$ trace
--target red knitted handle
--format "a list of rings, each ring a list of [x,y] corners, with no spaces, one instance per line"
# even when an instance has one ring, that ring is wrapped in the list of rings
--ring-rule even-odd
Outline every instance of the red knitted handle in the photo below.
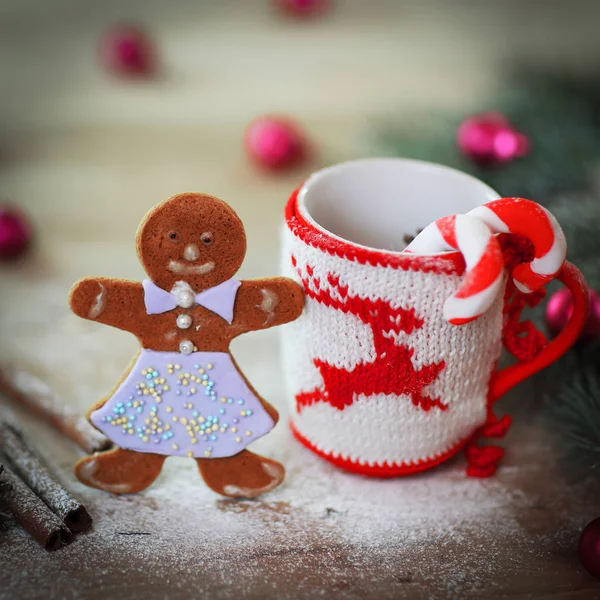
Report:
[[[572,314],[568,322],[560,334],[553,340],[547,344],[543,348],[532,360],[518,363],[505,368],[495,373],[490,382],[489,397],[490,403],[495,402],[510,389],[525,379],[559,359],[576,341],[581,334],[587,318],[589,306],[589,290],[584,278],[580,271],[572,264],[566,261],[557,277],[572,293],[574,306]]]
[[[482,439],[504,437],[511,423],[511,417],[506,415],[501,418],[496,417],[491,407],[503,394],[528,377],[560,358],[575,342],[581,333],[587,318],[589,299],[589,291],[584,279],[579,270],[569,262],[565,262],[557,277],[561,281],[571,290],[574,301],[573,312],[567,324],[560,334],[550,343],[544,344],[546,338],[529,322],[517,322],[523,303],[517,304],[513,325],[524,325],[514,329],[512,343],[508,344],[505,330],[505,344],[511,352],[521,358],[519,362],[493,374],[490,383],[488,398],[488,417],[486,422],[476,433],[465,449],[468,462],[467,475],[474,477],[489,477],[495,473],[499,461],[504,454],[504,449],[494,445],[478,445],[478,441]],[[525,333],[525,339],[518,337],[520,333]],[[521,340],[524,344],[514,343]]]

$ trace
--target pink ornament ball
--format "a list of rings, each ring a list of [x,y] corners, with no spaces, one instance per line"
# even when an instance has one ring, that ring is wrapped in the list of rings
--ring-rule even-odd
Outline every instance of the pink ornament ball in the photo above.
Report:
[[[578,550],[581,563],[588,572],[595,577],[600,579],[600,518],[596,518],[585,527],[580,537]]]
[[[308,146],[304,135],[299,126],[289,119],[283,117],[265,116],[254,120],[248,127],[245,134],[245,146],[250,159],[261,167],[271,170],[285,170],[295,167],[304,162],[308,154]]]
[[[553,294],[546,304],[545,315],[545,320],[549,330],[554,337],[562,331],[573,312],[573,302],[570,290],[566,288],[562,288]],[[596,339],[600,336],[600,295],[594,291],[590,289],[590,305],[588,318],[580,340],[586,342],[592,341]]]
[[[151,74],[155,69],[154,51],[150,40],[142,30],[132,26],[120,25],[109,29],[101,40],[100,51],[102,61],[109,70],[119,74],[133,76],[145,76]]]
[[[516,158],[525,156],[529,153],[530,145],[528,138],[523,134],[517,131],[501,113],[484,113],[467,118],[460,125],[457,132],[457,146],[464,155],[480,165],[495,165],[512,161]]]
[[[26,219],[21,212],[13,208],[5,207],[0,207],[0,260],[8,260],[16,258],[23,254],[29,246],[31,239],[31,230]]]
[[[276,0],[276,4],[280,7],[279,8],[292,15],[300,17],[311,17],[323,14],[325,12],[331,7],[331,0]]]

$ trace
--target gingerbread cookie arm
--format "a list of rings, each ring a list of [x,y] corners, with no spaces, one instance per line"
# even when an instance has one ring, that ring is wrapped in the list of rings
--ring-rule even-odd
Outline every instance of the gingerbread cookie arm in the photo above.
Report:
[[[144,295],[141,283],[123,280],[106,278],[84,278],[76,283],[70,291],[69,300],[72,311],[77,315],[83,318],[112,326],[135,334],[142,328],[147,316],[144,304]]]
[[[293,321],[300,316],[304,304],[303,289],[293,280],[282,277],[272,277],[268,278],[243,281],[238,291],[235,304],[232,326],[235,336],[245,332],[263,329]]]

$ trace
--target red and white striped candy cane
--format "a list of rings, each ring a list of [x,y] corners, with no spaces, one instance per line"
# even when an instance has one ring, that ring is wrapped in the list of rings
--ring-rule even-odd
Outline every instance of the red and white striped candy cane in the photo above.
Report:
[[[489,227],[479,219],[468,215],[451,215],[437,220],[425,228],[404,251],[420,254],[426,254],[457,249],[463,254],[466,265],[466,274],[460,287],[454,295],[447,299],[444,305],[444,316],[449,323],[456,325],[465,324],[478,318],[491,306],[499,291],[502,283],[504,263],[501,248]]]
[[[518,265],[512,271],[513,280],[517,288],[524,293],[530,293],[540,288],[556,277],[566,259],[567,245],[563,231],[553,215],[537,203],[523,198],[502,198],[487,203],[470,211],[468,215],[481,220],[495,233],[506,233],[521,234],[530,240],[534,247],[534,258],[531,262]]]

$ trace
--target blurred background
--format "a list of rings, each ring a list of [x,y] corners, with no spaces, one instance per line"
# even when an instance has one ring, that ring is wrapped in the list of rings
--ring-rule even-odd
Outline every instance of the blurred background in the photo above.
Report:
[[[312,170],[347,159],[378,155],[404,155],[445,163],[472,172],[503,194],[527,195],[541,202],[568,193],[556,208],[565,227],[573,210],[579,214],[569,240],[587,240],[577,259],[587,276],[600,275],[595,244],[599,212],[592,167],[600,155],[600,126],[595,82],[600,65],[599,2],[592,0],[409,1],[313,0],[162,1],[0,0],[0,205],[16,208],[33,233],[21,232],[14,255],[32,239],[28,253],[0,263],[0,352],[3,360],[20,361],[62,390],[67,401],[84,407],[120,372],[137,345],[131,336],[76,319],[68,311],[66,299],[71,283],[85,275],[99,275],[140,279],[144,276],[134,251],[134,234],[144,212],[161,200],[180,191],[204,191],[223,198],[239,212],[248,233],[248,255],[240,274],[243,278],[278,273],[279,232],[285,200]],[[238,342],[241,363],[259,378],[268,366],[252,359],[254,337]],[[504,155],[488,155],[496,133],[525,143],[524,149]],[[101,371],[82,360],[78,367],[90,377],[74,380],[66,375],[67,365],[84,351],[104,365]],[[16,227],[0,223],[0,254]],[[488,111],[500,111],[504,123],[487,123]],[[458,140],[460,128],[467,127],[467,142]],[[587,237],[579,235],[582,224],[593,231]],[[281,120],[260,120],[263,115],[279,115]],[[572,79],[586,82],[584,89],[570,84]],[[37,298],[45,297],[43,311]]]
[[[249,228],[249,270],[260,255],[261,273],[276,268],[276,231],[286,197],[311,169],[352,157],[390,153],[372,140],[376,128],[407,120],[415,127],[414,113],[446,110],[467,113],[486,110],[496,96],[506,93],[506,71],[516,63],[575,72],[592,72],[600,63],[600,38],[597,34],[600,4],[593,0],[445,0],[433,1],[337,0],[311,16],[284,9],[274,0],[203,1],[111,0],[101,2],[69,0],[1,0],[0,5],[0,198],[24,207],[33,222],[47,270],[62,267],[75,270],[73,249],[91,254],[85,271],[138,277],[137,261],[124,259],[114,242],[127,241],[130,255],[132,235],[144,211],[163,198],[183,190],[203,190],[221,197],[236,207]],[[314,159],[292,171],[270,175],[247,161],[242,140],[249,122],[266,113],[284,114],[298,121],[309,140]],[[158,69],[149,77],[119,74],[100,55],[100,43],[115,27],[129,23],[141,29],[154,49]],[[312,3],[299,1],[300,12]]]
[[[135,253],[134,234],[146,210],[165,198],[182,191],[204,191],[222,198],[236,208],[248,231],[248,255],[239,277],[261,277],[279,272],[279,235],[286,198],[313,170],[347,159],[381,155],[411,156],[452,165],[476,175],[504,195],[526,195],[552,209],[567,232],[570,258],[583,270],[593,289],[600,290],[600,197],[596,165],[600,156],[600,1],[587,0],[0,0],[0,371],[38,375],[61,403],[81,413],[109,390],[139,346],[133,336],[73,317],[66,300],[73,281],[88,275],[142,279],[144,275]],[[552,453],[537,444],[529,414],[510,443],[516,449],[499,479],[484,486],[464,478],[460,464],[436,477],[389,482],[387,503],[406,512],[390,518],[426,551],[431,522],[439,513],[440,539],[459,531],[459,552],[440,545],[440,561],[432,566],[412,550],[402,559],[440,579],[461,582],[467,559],[485,587],[496,573],[495,585],[553,592],[562,581],[570,593],[577,581],[574,534],[597,512],[597,499],[575,510],[573,494],[561,478],[547,475]],[[551,385],[550,413],[553,432],[568,424],[564,439],[576,465],[598,475],[600,410],[599,344],[570,353],[560,370],[574,379]],[[283,423],[255,449],[287,462],[290,478],[279,506],[305,498],[310,509],[327,493],[338,503],[342,481],[351,496],[380,497],[362,480],[333,476],[324,464],[297,451]],[[235,340],[234,355],[254,385],[285,414],[285,402],[278,370],[277,331],[264,331]],[[226,531],[209,492],[176,486],[197,479],[172,475],[170,491],[153,490],[166,519],[195,511],[198,497],[212,532],[191,534],[186,556],[204,560],[197,548],[211,548],[213,520],[217,531]],[[283,555],[297,562],[279,577],[283,582],[303,561],[311,577],[359,571],[349,559],[319,571],[328,554],[320,550],[307,562],[301,535],[291,542],[280,531],[316,531],[333,510],[306,526],[296,511],[277,531],[271,512],[260,526],[266,549],[280,534],[288,546],[301,545],[297,553],[263,554],[278,563]],[[98,517],[96,534],[114,552],[111,526],[125,505],[77,485],[72,475],[74,450],[38,428],[60,477],[91,503]],[[368,586],[406,583],[396,575],[399,549],[395,529],[387,538],[391,568],[387,578],[380,575],[378,554],[364,573]],[[561,330],[571,306],[563,296],[551,313],[538,309],[539,320],[549,335]],[[586,344],[600,337],[600,298],[595,298],[594,320],[586,329]],[[163,523],[157,536],[147,538],[148,555],[164,557]],[[521,386],[515,405],[540,402],[541,393]],[[515,514],[526,543],[501,528]],[[49,560],[46,569],[24,569],[22,582],[53,571]],[[137,538],[123,550],[125,565],[142,545]],[[474,505],[485,509],[476,529],[461,529],[466,519],[480,519]],[[198,572],[190,567],[181,581],[200,586]],[[65,555],[64,572],[77,567],[75,555]],[[308,472],[316,473],[312,493],[303,482]],[[451,505],[458,510],[455,522],[444,521]],[[174,543],[171,560],[180,566],[179,546]],[[411,514],[419,515],[420,533],[412,528]],[[136,517],[144,511],[132,501],[130,511]],[[175,502],[182,498],[189,502],[183,513]],[[149,523],[159,514],[147,507]],[[546,546],[535,536],[548,533]],[[363,557],[363,537],[355,544]]]
[[[436,1],[334,0],[159,1],[1,0],[0,5],[0,197],[2,205],[16,207],[33,232],[33,245],[20,260],[3,260],[0,267],[0,350],[3,359],[20,360],[64,390],[65,397],[83,407],[120,372],[136,344],[128,335],[77,320],[69,314],[66,298],[73,281],[88,274],[142,279],[143,273],[134,252],[134,234],[141,217],[152,205],[177,192],[192,190],[215,194],[235,206],[248,230],[248,255],[240,276],[260,276],[278,272],[278,239],[285,200],[312,170],[347,159],[375,155],[407,155],[449,164],[476,174],[503,194],[528,195],[541,202],[568,194],[555,205],[567,230],[570,214],[577,213],[576,224],[567,231],[574,255],[587,277],[600,279],[596,248],[598,204],[593,166],[600,155],[597,83],[600,64],[599,3],[593,0],[440,0]],[[83,389],[66,375],[66,365],[85,349],[104,364],[102,371],[80,364],[90,378]],[[504,155],[485,154],[497,133],[526,144]],[[247,368],[261,374],[267,367],[249,359],[255,339],[249,335]],[[501,111],[501,123],[487,123],[488,111]],[[280,115],[284,121],[255,121],[264,115]],[[467,141],[458,140],[460,127],[467,127]],[[587,238],[576,228],[587,227]],[[118,351],[106,353],[118,341]]]

